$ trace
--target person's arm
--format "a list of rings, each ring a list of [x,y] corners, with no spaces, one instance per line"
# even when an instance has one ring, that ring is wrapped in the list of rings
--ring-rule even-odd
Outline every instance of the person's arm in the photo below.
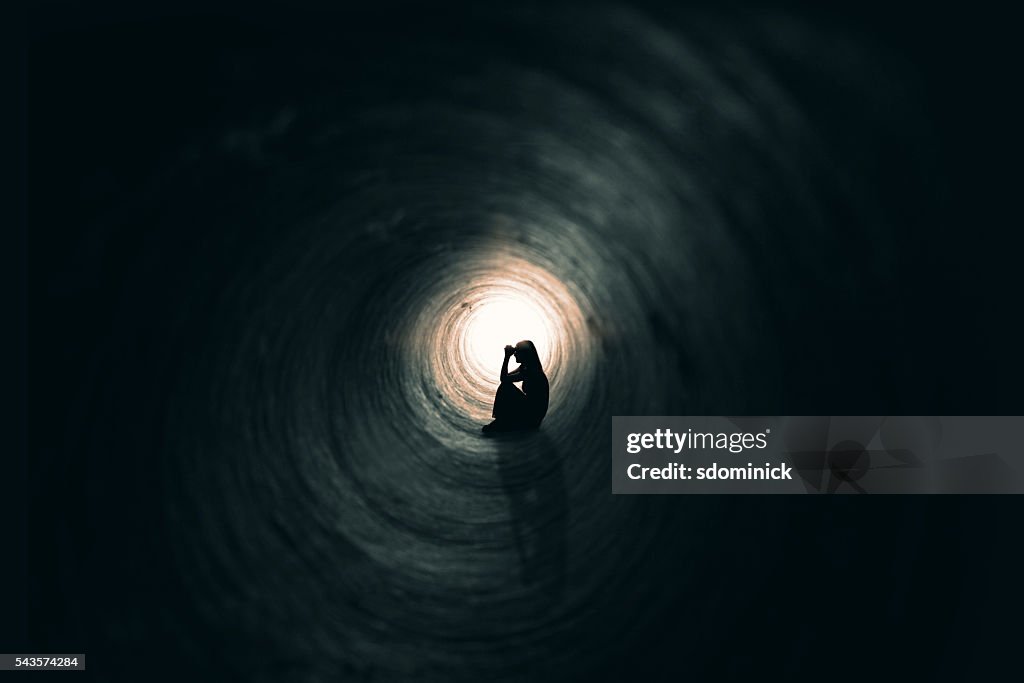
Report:
[[[514,354],[514,348],[511,346],[505,346],[505,354],[500,376],[500,380],[502,383],[507,382],[515,382],[522,381],[521,373],[518,370],[511,373],[508,372],[508,365],[510,357]]]

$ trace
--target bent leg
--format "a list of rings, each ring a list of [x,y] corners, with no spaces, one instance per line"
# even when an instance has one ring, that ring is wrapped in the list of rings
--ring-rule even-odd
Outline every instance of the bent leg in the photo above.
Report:
[[[526,403],[526,395],[511,382],[502,382],[496,393],[492,412],[492,416],[496,419],[515,421],[519,419],[525,409]]]

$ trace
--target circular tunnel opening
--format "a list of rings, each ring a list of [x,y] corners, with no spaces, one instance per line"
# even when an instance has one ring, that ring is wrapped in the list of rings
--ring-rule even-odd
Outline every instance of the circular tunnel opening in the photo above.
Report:
[[[488,419],[505,347],[527,338],[534,342],[555,392],[562,382],[574,384],[582,381],[579,374],[589,351],[581,309],[567,287],[549,271],[521,257],[493,254],[464,254],[459,272],[438,285],[438,291],[426,300],[434,302],[411,330],[411,340],[427,339],[427,357],[419,360],[429,368],[429,375],[454,412],[476,421]],[[420,332],[432,323],[434,327],[424,336]]]

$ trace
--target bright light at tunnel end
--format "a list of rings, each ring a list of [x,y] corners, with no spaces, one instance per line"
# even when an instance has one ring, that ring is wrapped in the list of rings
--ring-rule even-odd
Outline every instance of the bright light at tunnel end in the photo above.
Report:
[[[463,276],[442,282],[432,300],[443,306],[434,313],[423,309],[421,320],[430,322],[429,344],[424,358],[432,373],[436,392],[455,413],[477,422],[488,419],[494,395],[498,385],[504,347],[528,339],[533,341],[555,392],[562,377],[572,382],[586,359],[589,347],[583,313],[565,284],[543,267],[518,256],[491,252],[487,254],[466,254],[465,262],[469,267]],[[559,404],[553,399],[548,416],[559,410]],[[518,365],[513,357],[510,361],[510,371]]]
[[[467,360],[482,369],[492,368],[496,372],[500,364],[505,346],[526,339],[533,341],[544,364],[550,355],[549,326],[542,312],[525,297],[510,292],[497,294],[481,302],[472,309],[466,323],[466,340]]]

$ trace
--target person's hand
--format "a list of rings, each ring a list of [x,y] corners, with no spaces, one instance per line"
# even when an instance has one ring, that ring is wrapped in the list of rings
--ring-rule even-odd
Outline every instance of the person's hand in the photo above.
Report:
[[[506,345],[504,348],[505,357],[507,358],[511,357],[514,353],[515,352],[515,348],[514,347],[510,345]]]

